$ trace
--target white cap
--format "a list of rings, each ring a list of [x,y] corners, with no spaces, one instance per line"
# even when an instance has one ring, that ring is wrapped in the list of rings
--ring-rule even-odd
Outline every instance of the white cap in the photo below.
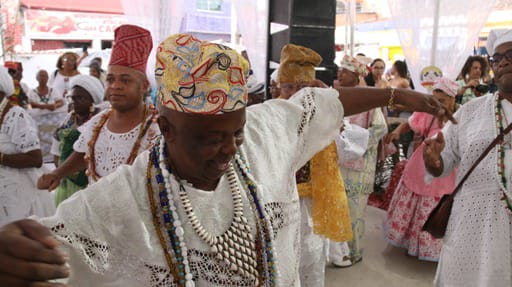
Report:
[[[512,29],[495,29],[490,31],[488,36],[486,48],[489,55],[491,56],[495,53],[495,49],[500,45],[507,42],[512,42]]]

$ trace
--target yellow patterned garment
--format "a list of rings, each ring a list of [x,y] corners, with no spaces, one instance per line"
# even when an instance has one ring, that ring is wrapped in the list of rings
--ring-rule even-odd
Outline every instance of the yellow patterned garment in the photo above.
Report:
[[[315,233],[337,242],[344,242],[352,240],[353,235],[352,231],[350,215],[343,179],[338,166],[337,159],[336,144],[333,142],[327,147],[315,155],[310,162],[310,174],[311,178],[309,182],[297,185],[300,197],[310,197],[312,202],[312,207],[313,229]]]

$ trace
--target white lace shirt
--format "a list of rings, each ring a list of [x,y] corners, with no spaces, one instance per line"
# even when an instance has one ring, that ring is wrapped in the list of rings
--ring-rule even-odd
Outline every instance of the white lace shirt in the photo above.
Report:
[[[55,216],[40,220],[48,226],[63,243],[70,256],[71,276],[69,283],[74,287],[93,286],[176,286],[159,241],[153,221],[147,188],[147,172],[149,151],[140,155],[132,166],[123,165],[119,169],[61,204]],[[267,218],[272,222],[271,235],[276,264],[278,286],[300,286],[298,270],[300,247],[300,220],[299,201],[295,183],[295,172],[315,154],[335,139],[343,120],[343,109],[336,91],[331,89],[308,89],[302,90],[289,100],[272,100],[247,108],[247,123],[245,127],[245,139],[240,151],[247,161],[252,174],[255,178]],[[176,202],[177,210],[185,229],[184,238],[189,251],[188,257],[196,286],[253,286],[254,282],[232,272],[217,261],[209,247],[191,228],[180,202]],[[218,236],[225,231],[233,218],[233,207],[230,189],[224,176],[214,191],[202,191],[186,185],[186,189],[197,217],[208,232]],[[254,233],[254,215],[247,201],[246,188],[241,188],[244,212]],[[173,190],[179,186],[173,178],[171,183]],[[239,185],[241,180],[237,174]]]
[[[512,286],[512,222],[510,213],[505,209],[502,199],[503,194],[498,185],[501,181],[498,172],[498,150],[496,146],[479,164],[456,195],[443,244],[435,282],[435,286],[481,286],[508,287]],[[450,174],[453,168],[458,167],[457,184],[481,154],[498,134],[495,118],[495,95],[489,95],[474,99],[463,105],[455,116],[458,121],[457,125],[448,123],[443,129],[446,144],[442,154],[444,166],[443,176]],[[508,149],[505,156],[505,171],[508,181],[509,193],[512,185],[512,151]],[[512,104],[505,100],[501,100],[509,123],[512,118]],[[510,143],[510,134],[506,139]]]
[[[99,176],[105,176],[113,172],[119,166],[126,163],[132,149],[139,135],[140,128],[140,124],[135,127],[131,130],[125,133],[117,133],[111,132],[108,128],[108,119],[101,129],[95,145],[95,157],[96,171]],[[78,140],[74,143],[73,148],[76,152],[84,153],[89,157],[89,142],[93,135],[93,131],[104,114],[111,110],[104,110],[96,115],[77,129],[81,132]],[[151,147],[156,136],[160,134],[157,123],[153,123],[142,139],[138,154]],[[89,182],[95,182],[90,175]],[[149,119],[152,115],[149,115],[144,123]]]

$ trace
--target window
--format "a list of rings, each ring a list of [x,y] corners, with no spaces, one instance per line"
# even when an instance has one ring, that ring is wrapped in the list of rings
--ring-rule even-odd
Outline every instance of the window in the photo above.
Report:
[[[197,0],[197,8],[198,10],[217,11],[221,11],[223,2],[222,0]]]

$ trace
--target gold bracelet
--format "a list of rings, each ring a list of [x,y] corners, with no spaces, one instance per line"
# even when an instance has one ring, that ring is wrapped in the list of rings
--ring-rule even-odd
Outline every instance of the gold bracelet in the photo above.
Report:
[[[395,105],[394,107],[395,90],[394,88],[390,88],[390,96],[388,101],[388,105],[387,106],[389,111],[394,111]]]

